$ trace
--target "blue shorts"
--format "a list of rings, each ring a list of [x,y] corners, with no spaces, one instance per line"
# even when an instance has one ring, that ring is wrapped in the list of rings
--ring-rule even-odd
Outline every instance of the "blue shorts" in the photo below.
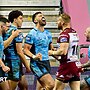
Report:
[[[10,72],[8,72],[8,77],[7,78],[8,80],[19,81],[21,79],[22,73],[22,64],[20,60],[5,60],[5,64],[10,68]]]
[[[39,79],[46,74],[50,73],[50,64],[49,60],[43,61],[39,61],[31,60],[30,63],[31,70],[33,73],[37,78],[38,79]]]
[[[86,82],[88,85],[89,87],[90,85],[90,76],[85,78],[84,78]]]

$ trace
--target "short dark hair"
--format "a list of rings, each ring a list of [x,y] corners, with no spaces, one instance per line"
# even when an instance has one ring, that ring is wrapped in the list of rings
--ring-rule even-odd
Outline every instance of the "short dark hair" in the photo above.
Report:
[[[35,23],[34,21],[36,17],[38,14],[43,14],[41,12],[37,12],[33,14],[32,17],[32,21]]]
[[[0,17],[0,22],[4,22],[5,23],[10,21],[8,19],[4,17]]]
[[[13,23],[14,19],[19,17],[20,15],[23,16],[23,13],[22,12],[18,10],[13,10],[15,11],[11,11],[8,16],[8,18],[11,23]]]

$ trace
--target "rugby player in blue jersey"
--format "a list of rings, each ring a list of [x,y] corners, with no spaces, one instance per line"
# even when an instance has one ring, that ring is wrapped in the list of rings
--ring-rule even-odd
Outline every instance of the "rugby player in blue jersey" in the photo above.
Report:
[[[48,53],[49,47],[50,45],[52,48],[52,36],[50,32],[48,30],[44,29],[44,27],[46,24],[46,20],[44,16],[41,12],[36,12],[34,15],[33,13],[32,20],[34,22],[35,26],[31,31],[30,29],[30,32],[26,35],[24,49],[25,54],[31,58],[30,64],[31,70],[37,78],[37,79],[39,83],[39,85],[40,83],[42,87],[46,89],[44,90],[53,90],[54,85],[54,81],[51,75],[50,74],[50,66]],[[37,90],[42,90],[39,88],[37,88]]]
[[[0,18],[0,60],[1,58],[0,63],[0,90],[10,90],[9,85],[7,80],[6,82],[7,78],[7,74],[10,70],[11,69],[7,66],[5,66],[4,61],[3,59],[3,62],[1,61],[3,57],[4,53],[3,55],[3,51],[6,47],[7,49],[7,47],[15,37],[19,35],[20,31],[14,31],[16,32],[12,31],[12,35],[6,40],[3,42],[3,38],[2,37],[3,35],[2,34],[9,29],[9,26],[10,24],[8,20],[2,16]]]
[[[90,90],[90,76],[87,77],[83,79],[85,80],[82,80],[80,86],[80,90]],[[88,52],[88,59],[89,59],[87,63],[82,64],[82,68],[85,68],[90,67],[90,47],[89,45]],[[90,27],[88,27],[85,32],[86,40],[88,42],[90,42]]]
[[[22,76],[22,63],[24,64],[28,72],[29,70],[30,72],[30,68],[28,63],[26,59],[22,50],[22,46],[23,36],[21,32],[16,38],[14,38],[10,45],[4,50],[4,52],[6,57],[5,58],[5,62],[10,68],[10,72],[8,74],[8,78],[11,90],[15,90],[16,87],[20,80]],[[16,11],[11,11],[9,14],[8,18],[9,20],[12,24],[11,24],[9,29],[5,35],[4,33],[4,40],[8,39],[11,35],[11,32],[14,30],[15,31],[19,30],[16,28],[20,28],[22,24],[23,20],[23,15],[21,11],[15,10]]]

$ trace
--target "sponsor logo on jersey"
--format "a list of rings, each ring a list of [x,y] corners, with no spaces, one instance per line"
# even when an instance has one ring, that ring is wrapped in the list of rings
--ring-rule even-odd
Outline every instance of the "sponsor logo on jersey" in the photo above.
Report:
[[[23,39],[23,36],[21,35],[19,35],[19,39]]]
[[[26,40],[30,40],[30,38],[28,37],[26,37]]]
[[[60,42],[67,42],[68,41],[66,37],[64,37],[60,39]]]

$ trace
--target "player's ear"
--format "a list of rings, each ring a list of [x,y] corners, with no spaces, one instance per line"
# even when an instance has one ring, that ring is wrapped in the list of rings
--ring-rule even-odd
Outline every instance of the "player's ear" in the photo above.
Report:
[[[34,23],[37,24],[38,22],[37,18],[36,20],[35,18]]]
[[[14,18],[14,22],[18,21],[16,20],[18,19]]]

